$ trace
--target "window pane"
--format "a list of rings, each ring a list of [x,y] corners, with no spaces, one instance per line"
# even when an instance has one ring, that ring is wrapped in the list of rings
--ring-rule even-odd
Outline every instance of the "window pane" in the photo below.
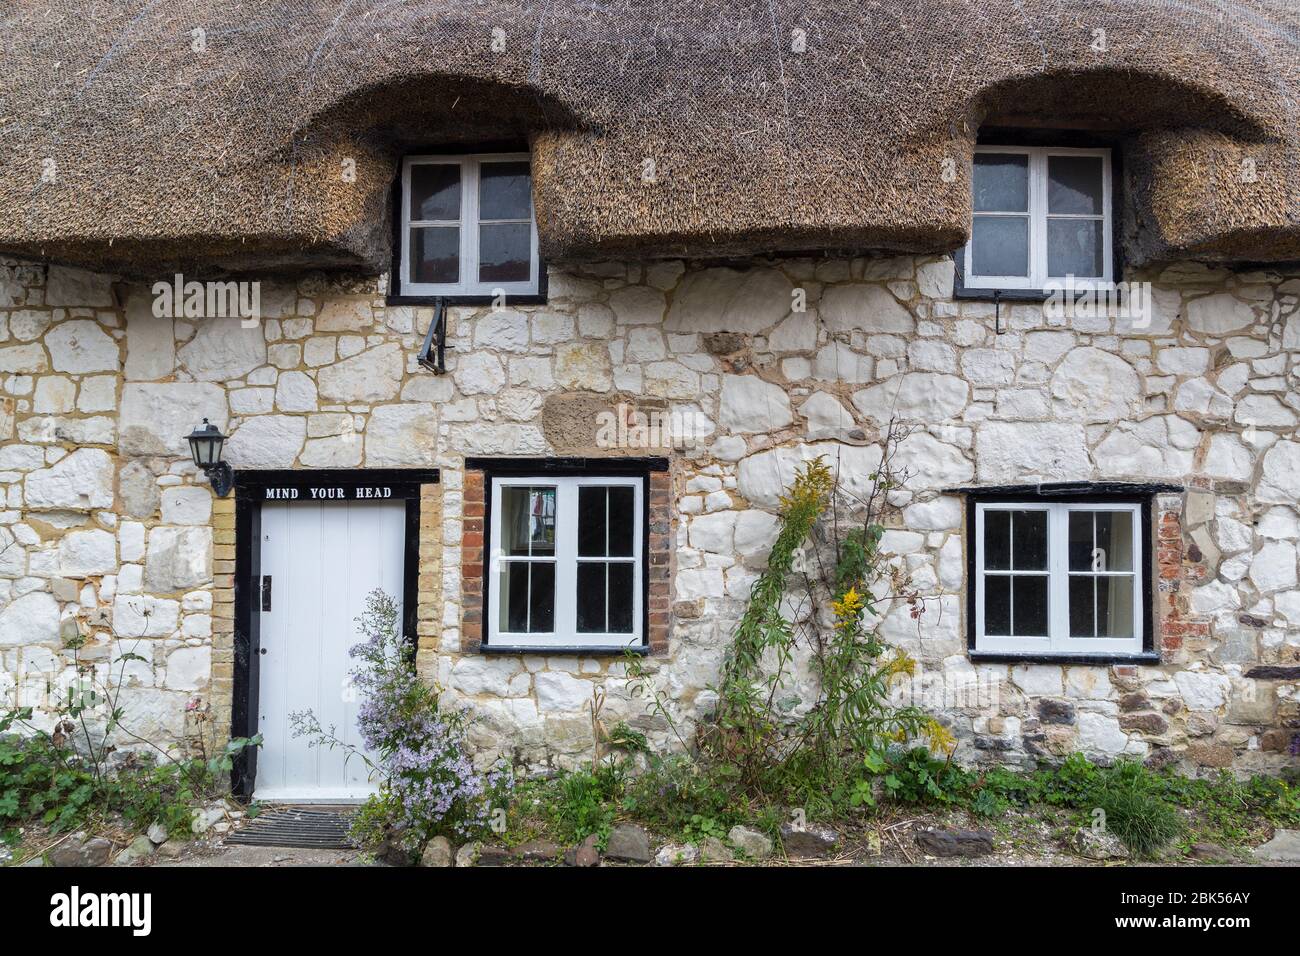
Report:
[[[622,562],[608,564],[608,591],[609,633],[627,634],[634,632],[633,611],[634,603],[633,586],[636,566],[630,562]]]
[[[1028,219],[1024,217],[997,217],[976,215],[974,218],[971,263],[972,274],[983,276],[1028,276]]]
[[[1071,511],[1068,518],[1069,539],[1068,544],[1068,566],[1070,571],[1093,571],[1094,527],[1094,513],[1090,511]]]
[[[990,511],[984,512],[984,568],[992,570],[1010,570],[1010,539],[1011,513],[1007,511]]]
[[[1047,513],[1043,511],[1020,511],[1013,514],[1013,567],[1017,570],[1047,570]]]
[[[460,234],[459,227],[419,227],[411,229],[409,273],[413,282],[426,283],[455,283],[459,281],[459,256]]]
[[[1069,615],[1070,637],[1094,637],[1094,591],[1096,579],[1091,576],[1072,576],[1069,581]]]
[[[482,163],[480,171],[480,203],[479,220],[522,219],[531,219],[530,197],[531,189],[529,166],[528,161]]]
[[[1133,638],[1134,589],[1134,579],[1130,576],[1114,576],[1097,579],[1097,602],[1098,636],[1112,638]]]
[[[628,557],[634,554],[633,541],[635,524],[634,509],[635,495],[633,487],[623,486],[609,487],[609,555]]]
[[[499,630],[512,633],[527,633],[528,624],[529,562],[503,562],[499,578],[500,600]]]
[[[441,163],[437,164],[412,164],[410,173],[411,195],[410,219],[415,220],[459,220],[461,207],[461,170],[458,164]]]
[[[1012,622],[1012,636],[1047,636],[1048,601],[1047,596],[1048,577],[1044,576],[1014,576],[1012,586],[1012,603],[1013,607]]]
[[[974,211],[979,212],[983,211],[1006,212],[1024,212],[1028,210],[1028,157],[1023,155],[982,153],[975,155],[973,177]]]
[[[502,513],[499,523],[501,540],[500,547],[504,554],[512,556],[550,556],[554,554],[555,540],[555,489],[551,487],[533,487],[510,486],[502,488],[501,501]]]
[[[554,630],[555,580],[555,565],[551,562],[530,562],[531,573],[530,632],[550,632]]]
[[[1048,214],[1064,214],[1101,215],[1103,211],[1103,159],[1098,157],[1048,156]]]
[[[503,282],[526,281],[530,280],[531,240],[531,228],[530,223],[480,224],[479,273],[479,282]]]
[[[1095,278],[1103,275],[1103,222],[1099,220],[1053,219],[1049,218],[1047,224],[1048,254],[1048,274],[1053,277],[1063,277],[1070,275]]]
[[[984,633],[991,636],[1006,636],[1010,634],[1011,578],[1005,575],[987,575],[985,579]]]
[[[604,633],[606,629],[606,571],[607,565],[601,562],[580,562],[577,567],[577,628],[580,633]]]
[[[1128,512],[1096,512],[1096,547],[1101,549],[1102,564],[1097,570],[1112,571],[1133,571],[1132,515]]]
[[[578,555],[585,556],[606,556],[607,526],[607,489],[603,487],[580,487],[578,498]]]

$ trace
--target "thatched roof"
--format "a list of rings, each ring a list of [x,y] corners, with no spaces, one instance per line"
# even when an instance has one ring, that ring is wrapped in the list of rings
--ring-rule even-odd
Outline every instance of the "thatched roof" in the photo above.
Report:
[[[1300,6],[1293,0],[763,0],[537,0],[184,0],[18,0],[0,7],[0,250],[146,275],[179,264],[193,269],[387,265],[390,228],[386,203],[401,154],[443,143],[531,140],[542,251],[549,257],[719,255],[823,249],[940,251],[962,243],[969,218],[969,160],[977,129],[993,121],[1102,128],[1120,133],[1130,204],[1125,241],[1133,261],[1184,256],[1229,261],[1300,259]]]

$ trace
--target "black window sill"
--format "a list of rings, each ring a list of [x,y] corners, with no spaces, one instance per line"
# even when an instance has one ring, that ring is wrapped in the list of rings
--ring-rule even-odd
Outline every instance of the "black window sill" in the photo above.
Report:
[[[1008,663],[1012,664],[1039,663],[1063,665],[1083,666],[1144,665],[1161,663],[1160,655],[1153,652],[1145,652],[1138,654],[1057,654],[1033,653],[1021,654],[1001,652],[986,652],[970,651],[969,658],[972,663]]]
[[[409,305],[414,306],[433,306],[440,298],[447,306],[473,306],[490,305],[496,302],[497,298],[489,295],[434,296],[391,294],[385,298],[386,305],[395,306]],[[517,305],[545,305],[549,302],[545,294],[517,294],[505,296],[504,301],[506,308]]]
[[[530,646],[526,647],[499,645],[490,645],[484,642],[479,649],[481,654],[499,654],[547,656],[557,655],[576,656],[621,656],[629,652],[638,656],[649,656],[650,650],[646,645],[634,646]]]
[[[994,289],[972,289],[958,287],[954,289],[953,298],[958,300],[977,301],[1023,303],[1038,303],[1045,302],[1051,294],[1043,290],[1021,289],[998,290]]]

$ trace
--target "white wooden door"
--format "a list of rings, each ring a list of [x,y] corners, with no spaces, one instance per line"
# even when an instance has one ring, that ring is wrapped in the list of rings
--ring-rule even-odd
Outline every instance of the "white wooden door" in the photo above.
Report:
[[[322,502],[264,503],[261,515],[261,582],[255,582],[255,606],[265,608],[261,586],[270,577],[270,610],[260,610],[258,731],[264,736],[256,761],[255,798],[263,801],[342,802],[362,800],[378,788],[365,762],[357,757],[348,760],[342,748],[309,747],[307,738],[292,735],[291,714],[310,710],[342,740],[360,746],[356,717],[361,701],[347,678],[354,666],[348,648],[362,640],[354,621],[363,611],[367,594],[379,587],[401,604],[405,539],[405,506],[403,502],[332,501]]]

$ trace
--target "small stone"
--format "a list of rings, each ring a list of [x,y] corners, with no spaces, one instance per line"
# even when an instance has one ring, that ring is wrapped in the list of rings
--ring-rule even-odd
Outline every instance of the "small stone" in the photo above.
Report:
[[[503,866],[511,862],[511,851],[505,847],[494,845],[485,845],[480,847],[476,862],[478,866],[489,867]]]
[[[1076,831],[1071,841],[1073,850],[1079,855],[1093,860],[1126,859],[1129,855],[1127,848],[1112,834],[1106,830],[1083,827]]]
[[[1277,829],[1271,840],[1255,849],[1254,854],[1256,859],[1285,862],[1300,862],[1300,830]]]
[[[170,840],[159,845],[156,849],[156,855],[163,858],[170,859],[178,859],[183,855],[184,849],[184,845],[177,841]]]
[[[455,867],[470,867],[475,866],[478,859],[479,853],[481,846],[480,842],[474,841],[464,845],[457,850],[455,856]]]
[[[985,855],[992,852],[994,847],[992,832],[984,829],[974,830],[954,828],[920,830],[915,837],[916,843],[927,854],[940,857],[971,857]]]
[[[700,848],[693,844],[667,844],[658,851],[654,858],[654,865],[659,867],[692,865],[700,861]]]
[[[449,840],[444,836],[434,836],[426,846],[421,856],[420,866],[427,867],[444,868],[453,866],[453,853]]]
[[[129,865],[140,860],[145,859],[153,855],[154,851],[154,845],[147,835],[141,835],[133,839],[129,845],[118,854],[114,861],[115,866]]]
[[[77,832],[48,852],[50,865],[61,867],[76,867],[101,866],[107,863],[113,849],[112,843],[106,839],[99,837],[88,839],[85,832]]]
[[[736,825],[728,832],[728,839],[733,846],[744,854],[746,858],[756,860],[764,859],[770,856],[773,850],[773,844],[771,838],[759,831],[744,826]]]
[[[643,828],[632,824],[620,824],[611,831],[604,856],[611,859],[639,863],[647,863],[652,859],[648,834]]]
[[[150,841],[156,845],[160,845],[168,841],[168,829],[160,823],[152,823],[146,832],[146,834]]]
[[[839,841],[839,835],[836,831],[824,827],[810,826],[796,827],[792,824],[786,823],[781,826],[781,841],[787,855],[793,857],[821,856],[830,851]]]
[[[514,848],[513,853],[515,858],[530,862],[554,862],[561,854],[560,848],[550,841],[542,839],[534,839],[526,842]]]
[[[566,866],[585,867],[598,866],[600,857],[598,846],[598,837],[593,834],[585,838],[579,846],[565,851],[564,858]]]
[[[721,840],[713,836],[705,836],[700,844],[700,855],[703,862],[712,863],[728,863],[734,861],[734,854]]]
[[[1216,843],[1195,843],[1190,849],[1189,854],[1194,859],[1217,863],[1230,863],[1235,862],[1233,854],[1225,848]]]

